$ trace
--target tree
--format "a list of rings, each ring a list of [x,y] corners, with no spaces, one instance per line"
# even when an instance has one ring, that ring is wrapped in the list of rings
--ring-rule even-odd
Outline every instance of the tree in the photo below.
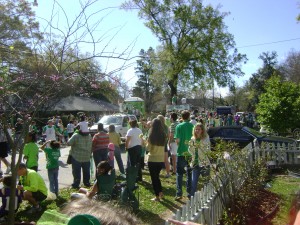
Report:
[[[250,102],[249,97],[250,93],[248,89],[247,91],[247,86],[241,87],[239,87],[237,86],[229,92],[229,93],[225,98],[226,101],[228,105],[235,105],[237,110],[240,111],[250,111],[252,110],[248,108]]]
[[[259,68],[257,72],[253,74],[249,80],[246,85],[247,85],[250,90],[250,94],[251,102],[250,111],[254,111],[255,107],[255,106],[259,101],[259,96],[265,91],[264,88],[265,83],[276,71],[278,75],[279,74],[280,74],[277,63],[277,53],[275,52],[263,52],[259,57],[263,62],[263,67]]]
[[[294,83],[289,81],[284,81],[279,75],[274,75],[267,81],[264,87],[266,92],[260,95],[258,104],[256,110],[258,114],[258,119],[260,123],[264,125],[269,127],[276,132],[283,133],[287,131],[287,129],[295,127],[295,125],[300,124],[300,99],[299,86]]]
[[[157,101],[161,99],[161,88],[157,85],[155,85],[153,76],[154,67],[152,58],[155,57],[155,53],[153,49],[151,47],[146,51],[142,48],[139,54],[139,55],[141,59],[137,60],[137,66],[135,69],[136,73],[138,77],[138,80],[133,88],[133,95],[141,98],[144,99],[145,103],[145,109],[147,113],[150,113],[153,109],[154,105],[158,102]]]
[[[232,81],[232,76],[239,76],[244,75],[238,64],[246,60],[245,55],[239,54],[235,47],[235,43],[231,34],[227,32],[226,27],[223,20],[226,15],[225,13],[220,13],[218,9],[215,9],[211,6],[203,6],[202,1],[194,0],[163,0],[159,1],[155,0],[132,0],[123,5],[124,9],[138,8],[140,18],[145,19],[145,25],[154,33],[161,43],[162,47],[162,51],[158,53],[159,63],[165,78],[166,78],[171,91],[171,96],[177,93],[177,87],[179,79],[188,81],[189,85],[193,84],[204,78],[210,78],[211,85],[214,80],[221,86],[231,85]]]
[[[294,51],[289,52],[287,57],[284,61],[280,66],[280,68],[279,68],[285,78],[290,81],[297,83],[295,84],[300,84],[300,52]]]
[[[103,43],[101,38],[97,38],[93,33],[97,28],[102,19],[99,15],[104,9],[100,9],[94,6],[98,1],[88,0],[85,3],[81,2],[81,11],[76,14],[72,22],[65,13],[68,26],[60,27],[62,18],[59,14],[52,15],[50,20],[45,19],[49,30],[45,29],[45,33],[40,32],[29,2],[25,0],[20,1],[14,0],[8,1],[0,0],[1,15],[0,26],[1,31],[0,40],[1,55],[0,74],[0,123],[3,125],[5,132],[9,121],[17,116],[23,119],[24,123],[21,135],[24,140],[28,133],[28,128],[31,121],[36,119],[39,112],[47,105],[51,107],[51,103],[55,101],[59,95],[70,93],[91,95],[95,94],[94,90],[98,90],[105,86],[104,92],[115,90],[120,81],[114,74],[115,71],[111,73],[102,73],[99,64],[95,63],[94,59],[101,58],[117,58],[126,62],[128,47],[119,54],[113,52],[106,54],[109,43]],[[11,164],[12,172],[12,184],[16,183],[18,166],[21,161],[23,152],[23,145],[19,150],[7,132],[6,133],[12,152]],[[14,199],[15,185],[12,186],[10,205],[9,224],[14,224],[14,209],[15,203]],[[91,53],[82,53],[80,50],[89,43],[94,51]],[[90,80],[84,84],[85,90],[81,91],[82,80]],[[57,7],[63,11],[58,2],[54,1],[53,7]],[[90,20],[94,17],[98,18],[95,24],[91,24]],[[92,90],[87,87],[95,85],[99,85]],[[120,71],[124,65],[122,64],[119,69]],[[19,151],[19,155],[17,159],[17,150]],[[27,15],[22,17],[23,13]],[[102,91],[97,94],[103,94]]]

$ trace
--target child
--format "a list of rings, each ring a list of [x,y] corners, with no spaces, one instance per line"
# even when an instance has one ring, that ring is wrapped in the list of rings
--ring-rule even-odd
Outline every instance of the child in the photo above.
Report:
[[[78,123],[79,128],[80,132],[85,133],[89,133],[88,124],[88,122],[84,119],[86,119],[85,115],[82,115],[80,118],[81,121]]]
[[[108,146],[108,151],[109,149],[108,154],[108,161],[111,167],[114,168],[114,153],[115,147],[113,143],[109,143]]]
[[[36,143],[36,134],[34,131],[30,131],[28,135],[26,141],[27,142],[24,147],[23,153],[24,155],[23,159],[26,163],[27,168],[34,170],[37,172],[38,170],[38,164],[39,152],[39,148],[37,144]]]
[[[41,146],[41,149],[45,152],[47,161],[47,163],[46,167],[48,171],[49,185],[50,186],[49,188],[51,192],[56,194],[57,197],[58,195],[58,190],[59,192],[58,183],[58,175],[59,167],[58,160],[61,155],[60,152],[60,143],[54,140],[50,140],[50,141],[48,141]],[[50,148],[46,148],[47,143],[48,143],[50,142]]]
[[[120,144],[122,143],[121,140],[120,134],[115,131],[115,127],[112,123],[110,126],[109,124],[109,141],[114,144],[115,149],[114,151],[114,155],[119,168],[119,170],[121,174],[120,176],[123,178],[126,178],[124,166],[122,159],[121,154]]]
[[[71,195],[71,199],[76,198],[81,198],[85,196],[91,199],[99,192],[97,182],[97,178],[93,185],[90,191],[89,190],[85,188],[81,188],[79,189],[79,193],[74,193]],[[101,161],[97,166],[97,177],[103,175],[108,175],[112,168],[109,163],[108,161]]]
[[[0,196],[2,200],[2,205],[0,209],[0,217],[4,217],[4,216],[8,215],[9,211],[9,205],[10,191],[10,187],[12,183],[12,176],[10,175],[5,175],[1,180],[3,183],[3,187],[4,188],[0,189]],[[15,203],[15,212],[17,211],[19,207],[21,202],[22,202],[23,192],[17,189],[16,188]]]

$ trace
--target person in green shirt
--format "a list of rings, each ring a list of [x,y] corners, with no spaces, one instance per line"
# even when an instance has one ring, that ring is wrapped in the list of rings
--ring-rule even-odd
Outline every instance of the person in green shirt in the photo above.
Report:
[[[57,197],[58,195],[58,190],[59,192],[58,183],[58,177],[59,165],[58,161],[60,156],[61,156],[60,149],[60,142],[58,142],[54,140],[52,140],[45,142],[41,147],[41,148],[45,153],[47,162],[46,167],[48,171],[49,184],[49,188],[51,192],[56,194]],[[50,148],[48,148],[46,147],[49,142],[50,144]]]
[[[36,143],[36,134],[34,131],[30,131],[27,137],[26,143],[27,142],[24,146],[24,148],[23,152],[24,156],[23,159],[26,163],[27,168],[30,169],[37,171],[38,171],[38,164],[39,152],[39,148],[37,144]]]
[[[27,212],[30,213],[34,213],[38,212],[42,210],[41,205],[40,207],[39,202],[45,200],[47,197],[48,190],[44,181],[40,174],[33,170],[27,168],[25,163],[20,163],[18,168],[17,171],[17,175],[20,176],[19,184],[17,187],[18,190],[24,190],[23,197],[24,195],[23,200],[27,200],[32,206],[32,208]]]
[[[191,195],[191,169],[188,162],[188,159],[190,155],[188,151],[188,143],[190,140],[192,136],[193,128],[193,124],[189,122],[190,120],[190,112],[186,110],[182,111],[182,116],[183,122],[177,125],[175,129],[175,133],[174,137],[178,146],[177,152],[176,185],[177,190],[175,200],[180,200],[182,197],[182,190],[183,174],[186,172],[186,188],[189,198]],[[185,169],[185,167],[187,167],[186,171]]]

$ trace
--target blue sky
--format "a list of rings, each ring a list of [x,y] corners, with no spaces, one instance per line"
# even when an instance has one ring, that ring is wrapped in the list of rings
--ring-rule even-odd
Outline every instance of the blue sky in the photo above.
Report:
[[[263,64],[258,58],[262,52],[275,51],[278,53],[278,61],[280,62],[285,59],[287,55],[292,49],[300,52],[300,23],[297,23],[296,18],[300,11],[299,5],[300,0],[203,0],[205,5],[209,3],[215,6],[221,4],[220,12],[230,12],[230,15],[226,17],[225,23],[228,27],[229,32],[234,35],[239,52],[246,54],[249,60],[242,68],[246,75],[236,80],[240,86]],[[105,50],[107,51],[122,52],[130,46],[126,52],[131,54],[131,57],[138,55],[140,49],[148,49],[150,46],[155,48],[159,43],[153,34],[143,25],[143,21],[139,20],[137,15],[137,11],[123,11],[116,8],[103,10],[94,20],[103,18],[103,21],[98,25],[96,35],[103,36],[104,33],[103,47],[111,40]],[[49,20],[53,2],[53,0],[38,0],[39,6],[35,9],[38,18],[44,18]],[[75,0],[62,0],[58,3],[64,8],[70,22],[79,9],[79,1]],[[136,79],[134,72],[134,64],[136,58],[124,64],[130,67],[121,72],[124,80],[128,81],[128,86],[134,86]],[[101,59],[101,61],[103,71],[109,72],[122,65],[125,61]],[[123,1],[121,0],[99,0],[97,4],[93,6],[92,10],[102,9],[108,7],[118,7]],[[60,17],[56,17],[56,21],[62,28],[66,28],[66,21],[61,11],[59,13],[57,8],[54,12]],[[89,51],[89,46],[83,46],[82,52]],[[111,39],[115,34],[115,38]]]

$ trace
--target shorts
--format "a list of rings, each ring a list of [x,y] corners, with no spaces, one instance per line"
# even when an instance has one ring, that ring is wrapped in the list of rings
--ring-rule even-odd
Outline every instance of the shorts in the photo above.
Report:
[[[6,142],[0,142],[0,158],[4,158],[8,156],[8,143]]]
[[[171,142],[170,145],[170,149],[171,155],[177,155],[177,152],[178,146],[176,142]]]
[[[38,191],[36,192],[32,192],[32,195],[35,200],[39,202],[45,200],[47,197],[47,195],[44,195],[42,192]]]

